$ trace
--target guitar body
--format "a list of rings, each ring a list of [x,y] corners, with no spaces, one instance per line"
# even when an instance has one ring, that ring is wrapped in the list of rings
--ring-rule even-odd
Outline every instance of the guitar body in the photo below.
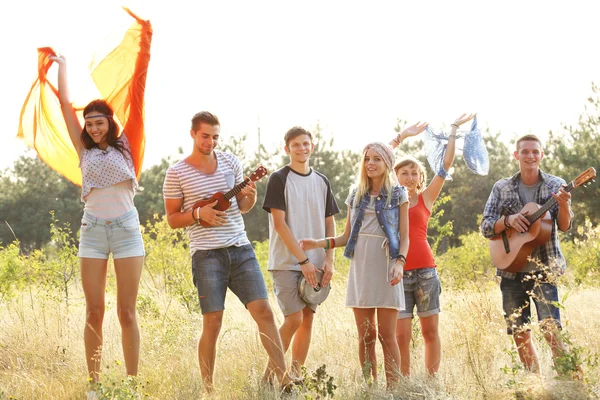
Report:
[[[203,207],[214,202],[215,201],[219,201],[213,208],[220,211],[226,211],[230,206],[230,201],[226,199],[225,195],[221,192],[217,192],[208,199],[201,200],[197,202],[193,205],[193,210],[199,207]],[[202,220],[200,220],[200,224],[204,227],[208,227],[213,226]]]
[[[535,248],[542,245],[548,241],[551,235],[553,223],[549,212],[546,213],[530,225],[528,231],[520,233],[513,228],[506,229],[506,234],[510,251],[507,254],[502,234],[493,237],[490,241],[490,248],[492,260],[494,264],[498,269],[515,273],[520,271]],[[528,210],[528,215],[534,214],[541,206],[533,202],[525,205],[521,211],[521,214]]]

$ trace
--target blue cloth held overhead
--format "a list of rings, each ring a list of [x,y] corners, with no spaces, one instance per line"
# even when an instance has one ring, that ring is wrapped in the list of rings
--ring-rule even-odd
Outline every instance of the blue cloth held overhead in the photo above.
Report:
[[[489,159],[487,150],[477,123],[477,115],[473,119],[470,131],[456,132],[456,146],[458,150],[462,150],[464,160],[469,170],[479,175],[487,175],[489,171]],[[432,170],[436,172],[443,170],[443,161],[446,150],[449,137],[442,132],[436,134],[431,128],[427,127],[425,132],[424,143],[424,147],[428,162]],[[447,173],[446,180],[452,180],[451,175]]]

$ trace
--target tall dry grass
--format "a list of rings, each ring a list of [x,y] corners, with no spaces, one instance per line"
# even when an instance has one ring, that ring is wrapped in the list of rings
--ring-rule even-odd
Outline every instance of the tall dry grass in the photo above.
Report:
[[[423,341],[415,321],[412,348],[412,375],[391,392],[385,390],[382,353],[378,345],[379,380],[371,385],[364,383],[358,359],[358,340],[352,312],[345,308],[346,277],[349,264],[338,248],[332,294],[315,315],[312,344],[306,367],[310,376],[324,364],[327,377],[333,377],[335,399],[583,399],[600,397],[600,288],[580,285],[597,282],[599,269],[597,248],[600,244],[600,228],[589,229],[587,240],[567,245],[570,272],[560,281],[570,286],[560,288],[564,339],[572,343],[569,356],[582,364],[585,375],[584,381],[557,378],[550,352],[536,323],[532,327],[542,366],[539,376],[522,370],[511,338],[505,332],[499,289],[494,281],[486,241],[475,233],[462,238],[463,246],[451,249],[438,258],[443,287],[440,326],[443,352],[441,367],[436,378],[427,377],[423,363]],[[49,246],[26,256],[20,253],[18,243],[0,248],[0,399],[83,399],[88,389],[83,340],[85,306],[77,271],[77,249],[67,230],[55,221],[51,227],[53,240]],[[197,360],[197,342],[203,327],[197,297],[191,282],[189,254],[179,231],[171,230],[164,219],[157,219],[145,227],[144,236],[147,254],[138,300],[139,322],[142,336],[140,374],[136,380],[126,380],[122,357],[119,325],[115,310],[115,279],[110,267],[107,289],[101,388],[105,398],[125,399],[141,397],[155,399],[199,399],[207,397],[203,392]],[[229,293],[219,342],[215,378],[216,389],[212,399],[279,399],[279,392],[261,386],[260,381],[267,359],[251,317],[234,295]],[[327,393],[313,385],[286,398],[317,399]],[[254,245],[261,266],[267,266],[268,245],[266,241]],[[279,325],[284,320],[275,300],[270,298]],[[264,272],[267,285],[271,285],[269,273]]]
[[[345,308],[345,281],[338,275],[330,298],[319,309],[315,318],[313,340],[307,364],[310,373],[325,363],[327,373],[334,378],[336,399],[509,399],[513,398],[578,399],[597,397],[600,392],[597,366],[585,365],[586,381],[556,380],[549,351],[535,323],[533,330],[542,365],[540,376],[521,371],[514,359],[514,346],[505,329],[501,314],[500,291],[494,284],[460,291],[444,290],[440,326],[443,349],[443,358],[438,378],[433,379],[426,376],[423,364],[423,340],[415,334],[412,355],[413,374],[410,380],[403,380],[394,392],[385,391],[382,353],[378,350],[379,381],[371,386],[364,384],[357,356],[357,337],[352,312]],[[33,290],[21,294],[3,305],[0,314],[0,399],[83,399],[87,389],[82,333],[86,315],[82,294],[78,291],[67,309],[64,303]],[[139,393],[152,399],[204,399],[197,361],[196,345],[202,328],[202,318],[162,291],[158,291],[145,274],[139,304],[139,319],[142,335],[140,375],[136,383]],[[267,360],[253,321],[234,295],[229,292],[223,326],[219,341],[215,380],[216,390],[212,399],[278,399],[279,393],[260,386],[260,379]],[[563,319],[569,339],[586,354],[600,354],[600,289],[582,289],[572,291],[564,303]],[[114,293],[110,287],[104,324],[103,383],[106,390],[123,388],[124,371]],[[317,398],[312,391],[294,394],[291,398]],[[275,301],[271,299],[279,324],[283,319]],[[128,398],[125,393],[115,398]]]

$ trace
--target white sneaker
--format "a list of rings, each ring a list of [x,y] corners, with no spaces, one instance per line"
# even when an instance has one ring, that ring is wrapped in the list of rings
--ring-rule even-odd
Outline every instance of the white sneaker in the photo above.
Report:
[[[90,390],[87,394],[87,400],[100,400],[100,399],[96,391],[92,390]]]

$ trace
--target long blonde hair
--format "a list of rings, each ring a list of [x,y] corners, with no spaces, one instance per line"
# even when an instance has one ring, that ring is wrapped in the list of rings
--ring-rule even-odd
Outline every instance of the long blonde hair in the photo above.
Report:
[[[380,142],[373,142],[366,145],[362,153],[362,157],[358,165],[359,173],[355,185],[356,192],[353,204],[355,208],[358,207],[362,198],[369,193],[370,185],[370,180],[366,173],[365,158],[366,154],[370,149],[374,149],[383,157],[386,168],[386,171],[383,178],[382,187],[387,193],[386,206],[390,205],[391,199],[392,191],[397,181],[394,176],[392,167],[394,160],[394,156],[392,150],[387,145]]]
[[[422,192],[426,187],[427,173],[425,168],[421,162],[415,158],[410,156],[406,156],[397,163],[394,167],[394,172],[397,176],[399,170],[404,167],[410,167],[417,168],[419,175],[419,180],[416,186],[416,193],[418,194]]]

